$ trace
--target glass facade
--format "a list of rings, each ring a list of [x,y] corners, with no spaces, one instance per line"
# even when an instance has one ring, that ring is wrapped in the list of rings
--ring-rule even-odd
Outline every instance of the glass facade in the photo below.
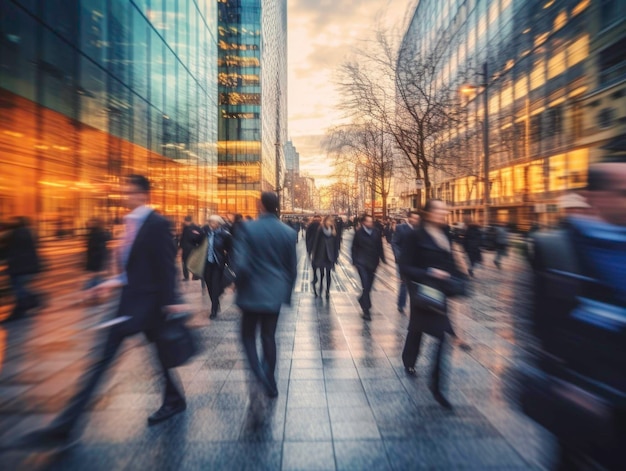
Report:
[[[588,163],[598,154],[601,145],[620,131],[616,120],[602,133],[590,119],[589,106],[606,87],[622,83],[626,78],[626,60],[623,54],[607,68],[600,63],[605,55],[591,51],[603,48],[607,57],[624,38],[624,13],[613,20],[610,42],[615,45],[604,47],[601,43],[607,38],[603,3],[584,0],[420,0],[404,39],[410,50],[427,52],[437,45],[445,44],[445,51],[439,65],[438,86],[447,86],[461,90],[463,83],[477,85],[471,94],[459,97],[467,111],[466,123],[445,132],[438,147],[439,155],[454,157],[455,153],[466,152],[473,168],[471,172],[459,168],[455,175],[439,173],[435,177],[435,196],[445,199],[455,210],[456,219],[467,213],[480,217],[484,194],[484,162],[482,128],[485,119],[489,120],[489,174],[491,218],[527,226],[534,221],[549,222],[550,215],[544,213],[562,192],[585,187]],[[483,93],[485,80],[487,84],[488,104],[484,106]],[[488,77],[479,75],[485,63],[488,69]],[[614,72],[610,84],[606,76],[609,69]],[[619,2],[607,1],[616,9]]]
[[[0,96],[0,220],[15,215],[26,215],[36,221],[40,235],[49,235],[62,228],[66,232],[80,232],[89,218],[99,216],[111,223],[123,215],[118,188],[121,177],[131,173],[143,173],[153,181],[151,203],[157,209],[178,221],[188,213],[200,221],[216,209],[217,191],[217,8],[216,3],[191,0],[45,0],[0,0],[1,13]]]
[[[219,42],[218,74],[219,100],[218,133],[218,165],[219,212],[232,212],[253,215],[257,214],[257,203],[261,191],[275,190],[282,185],[285,170],[283,148],[286,138],[286,98],[287,82],[286,55],[287,9],[285,0],[218,0]]]

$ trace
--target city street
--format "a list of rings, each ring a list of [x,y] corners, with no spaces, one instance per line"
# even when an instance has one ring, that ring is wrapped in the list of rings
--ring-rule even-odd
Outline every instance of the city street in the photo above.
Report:
[[[147,428],[146,418],[160,406],[161,391],[151,345],[140,335],[128,340],[84,420],[84,431],[79,445],[60,455],[2,451],[2,469],[115,470],[216,470],[335,470],[502,469],[511,470],[548,469],[556,448],[553,437],[523,415],[516,402],[515,370],[526,361],[532,341],[527,320],[529,272],[521,254],[512,248],[500,271],[493,265],[493,253],[488,252],[471,285],[471,296],[453,302],[450,313],[457,335],[472,348],[467,351],[449,343],[444,390],[455,409],[448,411],[438,406],[427,388],[433,343],[426,341],[417,366],[418,377],[406,376],[400,357],[408,323],[408,305],[403,314],[396,309],[397,278],[390,247],[384,244],[389,264],[379,267],[373,293],[372,322],[362,321],[358,304],[359,280],[348,256],[353,232],[346,232],[329,299],[313,297],[303,237],[298,244],[299,274],[291,307],[284,307],[278,323],[278,398],[250,402],[249,383],[252,379],[239,338],[239,314],[232,291],[224,295],[218,319],[208,320],[209,302],[198,281],[181,283],[184,296],[195,307],[191,324],[203,341],[203,351],[178,370],[189,402],[186,412],[163,424]],[[46,425],[69,399],[88,359],[88,353],[103,331],[97,327],[114,309],[114,302],[91,306],[81,303],[80,289],[84,281],[78,241],[62,241],[63,251],[50,248],[49,269],[38,284],[46,293],[47,305],[33,317],[0,326],[0,446],[25,432]]]

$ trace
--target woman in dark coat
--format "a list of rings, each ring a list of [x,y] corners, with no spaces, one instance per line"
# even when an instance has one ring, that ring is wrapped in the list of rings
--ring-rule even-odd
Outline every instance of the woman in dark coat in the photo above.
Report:
[[[412,376],[416,374],[415,367],[420,348],[423,333],[436,337],[439,341],[429,387],[434,397],[443,407],[451,408],[450,404],[442,394],[440,377],[441,363],[445,342],[445,334],[455,335],[446,312],[438,313],[423,304],[416,304],[414,297],[417,286],[415,282],[434,288],[450,296],[457,293],[464,277],[457,267],[453,258],[451,242],[446,229],[446,218],[448,211],[443,201],[432,199],[425,204],[421,226],[406,238],[401,249],[400,260],[400,272],[407,281],[411,300],[410,319],[406,341],[402,355],[405,371]]]
[[[320,281],[319,294],[322,295],[324,277],[326,274],[326,298],[329,299],[329,291],[331,280],[331,271],[334,267],[338,258],[338,237],[333,218],[330,216],[326,216],[323,222],[318,229],[312,246],[311,257],[312,266],[314,271],[320,269]],[[314,282],[313,287],[315,297],[318,295],[316,284]]]
[[[476,265],[482,262],[481,244],[482,240],[482,233],[479,226],[472,221],[467,221],[467,228],[464,235],[463,243],[464,249],[467,254],[469,261],[469,267],[468,272],[471,277],[474,273],[473,270]]]
[[[34,276],[41,271],[41,262],[38,254],[36,241],[33,233],[30,228],[30,221],[25,217],[18,217],[12,222],[13,229],[7,238],[6,255],[9,275],[16,300],[16,305],[11,315],[4,321],[15,320],[26,314],[28,310],[38,307],[41,302],[40,295],[30,289],[30,285]]]

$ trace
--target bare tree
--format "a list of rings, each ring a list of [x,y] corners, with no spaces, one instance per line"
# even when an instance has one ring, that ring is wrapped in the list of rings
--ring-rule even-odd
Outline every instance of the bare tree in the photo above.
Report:
[[[358,121],[368,121],[382,128],[391,139],[397,151],[410,164],[416,178],[423,181],[427,196],[433,196],[433,171],[439,171],[443,174],[454,175],[471,165],[462,149],[448,148],[447,140],[443,138],[449,131],[463,122],[465,109],[458,104],[458,86],[454,84],[446,85],[443,72],[450,39],[443,34],[431,49],[424,51],[418,42],[407,39],[401,42],[395,41],[389,33],[380,31],[374,42],[356,52],[356,58],[343,64],[340,71],[339,86],[343,99],[341,106],[348,116]]]
[[[365,181],[369,190],[373,214],[376,195],[381,195],[383,217],[387,217],[387,201],[390,191],[394,157],[392,143],[387,137],[384,129],[380,124],[369,121],[361,121],[331,129],[326,143],[328,153],[335,159],[335,167],[344,170],[353,171],[358,183],[358,179]]]

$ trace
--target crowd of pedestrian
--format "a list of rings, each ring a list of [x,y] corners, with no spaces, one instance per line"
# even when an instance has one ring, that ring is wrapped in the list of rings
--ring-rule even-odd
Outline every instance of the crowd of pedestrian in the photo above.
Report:
[[[210,216],[202,228],[187,216],[174,245],[170,222],[149,207],[150,183],[144,176],[131,175],[123,190],[130,213],[124,218],[125,232],[115,258],[108,245],[112,237],[101,220],[93,218],[88,225],[85,268],[89,275],[84,288],[89,295],[102,300],[112,289],[120,288],[117,314],[107,327],[103,344],[97,346],[95,360],[81,379],[77,392],[49,427],[19,438],[15,447],[66,447],[77,438],[79,418],[126,338],[141,333],[155,345],[165,386],[161,408],[148,417],[148,425],[158,424],[186,410],[185,395],[163,338],[170,318],[190,310],[182,301],[176,278],[176,253],[181,252],[182,282],[200,279],[208,291],[211,307],[208,317],[215,320],[220,311],[220,297],[229,286],[235,285],[235,303],[241,311],[241,342],[257,384],[269,398],[277,397],[275,335],[282,306],[290,304],[297,273],[297,244],[302,234],[312,274],[311,289],[314,297],[330,298],[332,275],[339,261],[344,229],[355,226],[349,254],[362,285],[358,301],[365,322],[372,321],[372,289],[380,263],[386,264],[385,243],[392,249],[399,280],[397,311],[403,313],[409,299],[409,320],[401,358],[406,374],[414,377],[424,333],[437,340],[428,386],[435,400],[446,409],[454,407],[446,397],[442,371],[448,338],[459,340],[448,312],[449,300],[467,294],[467,287],[484,261],[483,251],[486,246],[494,250],[493,264],[500,270],[510,247],[510,235],[506,225],[498,223],[484,229],[470,217],[451,231],[445,201],[430,198],[420,212],[407,212],[406,219],[379,221],[364,213],[347,225],[341,217],[316,215],[308,219],[279,220],[277,195],[270,192],[261,194],[256,221],[234,214]],[[623,373],[626,357],[623,340],[626,329],[626,298],[623,281],[626,277],[626,205],[622,202],[626,184],[625,160],[614,159],[590,166],[588,192],[563,199],[564,217],[556,233],[535,229],[527,254],[535,274],[533,327],[547,355],[538,362],[540,373],[528,379],[524,407],[529,415],[550,428],[551,400],[555,400],[549,386],[557,378],[583,389],[593,382],[597,385],[591,392],[623,414],[623,408],[615,400],[615,390],[625,392]],[[6,260],[16,303],[9,320],[19,319],[41,303],[40,295],[32,289],[32,279],[42,269],[35,234],[26,218],[17,218],[2,234],[2,255]],[[570,460],[585,451],[575,447],[578,438],[593,441],[586,433],[576,432],[563,440],[564,457]],[[612,430],[611,441],[604,443],[606,450],[626,437],[622,429]],[[568,403],[562,420],[579,413],[577,405]],[[603,341],[612,350],[609,356],[597,353]],[[105,278],[114,257],[118,274]],[[602,369],[584,355],[592,352],[602,363]],[[564,365],[578,373],[576,377],[566,376]],[[609,426],[597,418],[596,429]],[[464,260],[454,255],[462,249]],[[555,434],[566,433],[556,426]]]

